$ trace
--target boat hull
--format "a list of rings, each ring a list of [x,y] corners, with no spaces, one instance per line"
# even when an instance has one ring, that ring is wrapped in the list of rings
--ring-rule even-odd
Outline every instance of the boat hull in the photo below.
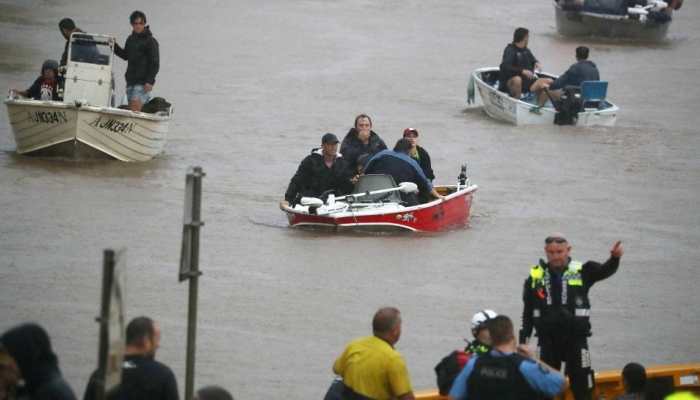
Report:
[[[619,39],[636,39],[642,41],[661,41],[665,39],[671,22],[659,23],[647,20],[642,21],[624,16],[593,13],[578,11],[570,11],[562,9],[556,2],[554,6],[557,31],[564,36],[594,36]]]
[[[329,227],[334,229],[345,228],[353,229],[392,230],[403,230],[419,232],[437,232],[467,225],[474,193],[478,187],[474,185],[455,192],[447,196],[444,201],[438,200],[416,206],[406,207],[394,204],[370,209],[346,211],[324,215],[314,215],[286,206],[281,207],[287,215],[290,226],[298,227],[303,226]],[[445,188],[454,188],[454,186],[441,186]],[[435,187],[438,191],[442,187]]]
[[[78,106],[60,102],[17,99],[7,99],[5,103],[17,147],[17,152],[21,154],[34,154],[80,158],[85,155],[91,158],[101,154],[123,161],[148,161],[164,150],[170,117],[169,115],[154,115],[107,107]]]
[[[515,125],[553,125],[556,113],[556,109],[547,107],[536,107],[532,104],[513,98],[482,80],[481,75],[485,73],[499,71],[496,67],[478,69],[472,73],[472,77],[486,114],[495,119]],[[612,103],[611,107],[600,110],[596,109],[587,109],[578,113],[577,126],[615,126],[619,108]]]

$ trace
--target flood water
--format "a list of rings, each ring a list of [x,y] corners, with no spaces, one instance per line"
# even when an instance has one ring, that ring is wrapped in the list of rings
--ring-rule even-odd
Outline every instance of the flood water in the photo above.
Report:
[[[464,1],[370,0],[149,2],[13,1],[0,0],[0,90],[29,87],[45,58],[59,58],[65,44],[56,26],[61,17],[71,16],[84,31],[114,34],[122,44],[129,32],[128,15],[142,8],[161,47],[161,68],[154,91],[176,106],[165,153],[152,162],[134,165],[113,161],[80,162],[18,157],[5,110],[0,117],[0,331],[27,320],[38,321],[48,329],[68,380],[80,396],[96,361],[102,248],[127,247],[127,318],[148,314],[160,322],[164,334],[158,358],[172,367],[184,387],[187,287],[177,281],[186,167],[199,164],[205,169],[199,317],[196,385],[222,384],[238,399],[280,398],[301,399],[321,398],[331,380],[331,364],[349,339],[370,333],[372,313],[382,305],[395,305],[403,311],[403,335],[396,348],[405,356],[415,389],[435,387],[433,367],[447,352],[463,345],[472,313],[487,307],[520,320],[522,284],[532,264],[543,256],[542,239],[552,231],[564,231],[573,243],[574,259],[605,261],[615,240],[622,240],[626,251],[618,274],[592,288],[592,359],[596,370],[620,368],[630,360],[648,364],[700,361],[700,306],[697,274],[700,257],[700,135],[699,130],[700,10],[690,1],[676,14],[667,42],[653,45],[563,38],[556,34],[551,1]],[[375,130],[391,145],[408,125],[419,129],[421,144],[430,152],[438,183],[454,183],[461,163],[467,161],[472,181],[478,185],[470,228],[434,235],[391,235],[331,234],[290,229],[277,205],[296,166],[327,130],[343,136],[358,113],[371,114]],[[467,75],[478,67],[496,65],[516,26],[530,27],[530,47],[548,72],[561,73],[574,61],[574,47],[586,44],[609,85],[608,97],[622,108],[615,128],[543,127],[517,128],[491,120],[479,109],[465,105]],[[115,73],[122,94],[124,63],[118,59]]]

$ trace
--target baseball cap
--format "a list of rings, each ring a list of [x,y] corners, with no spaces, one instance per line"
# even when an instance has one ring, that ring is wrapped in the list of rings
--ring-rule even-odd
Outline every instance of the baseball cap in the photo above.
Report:
[[[406,128],[403,132],[403,137],[405,137],[412,134],[413,135],[417,136],[419,135],[418,131],[414,128]]]
[[[323,135],[322,140],[322,144],[326,144],[329,143],[334,144],[339,142],[337,136],[332,133],[327,133]]]

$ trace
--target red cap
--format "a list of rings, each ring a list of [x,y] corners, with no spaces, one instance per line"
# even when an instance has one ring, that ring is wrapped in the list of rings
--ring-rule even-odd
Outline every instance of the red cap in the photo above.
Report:
[[[419,134],[418,131],[414,128],[405,128],[403,132],[403,137],[405,137],[412,134],[416,136],[420,135]]]

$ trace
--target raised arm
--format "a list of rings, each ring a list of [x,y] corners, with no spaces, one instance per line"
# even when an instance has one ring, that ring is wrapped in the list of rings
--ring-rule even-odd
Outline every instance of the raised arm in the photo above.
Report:
[[[595,282],[606,279],[613,275],[618,270],[619,266],[620,260],[624,252],[621,242],[617,241],[613,246],[610,252],[610,258],[605,263],[601,264],[593,261],[589,261],[584,264],[582,268],[582,274],[585,282],[591,287]]]

